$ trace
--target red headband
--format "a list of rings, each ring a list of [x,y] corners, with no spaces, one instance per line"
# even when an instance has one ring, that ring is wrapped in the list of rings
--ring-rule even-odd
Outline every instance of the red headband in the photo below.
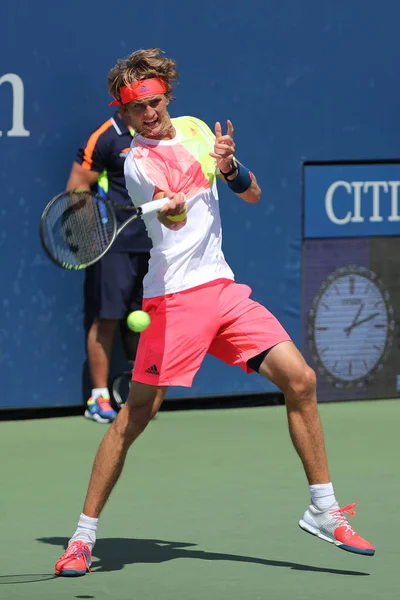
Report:
[[[120,91],[121,101],[113,100],[108,106],[121,106],[129,103],[135,100],[159,94],[164,94],[167,90],[165,82],[159,78],[151,78],[142,80],[132,83],[128,86],[121,86]]]

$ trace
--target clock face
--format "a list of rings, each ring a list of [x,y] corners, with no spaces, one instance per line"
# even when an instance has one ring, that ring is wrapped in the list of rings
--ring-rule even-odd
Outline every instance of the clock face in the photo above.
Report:
[[[310,312],[309,329],[309,346],[318,369],[329,381],[346,385],[351,385],[357,382],[369,381],[377,371],[381,369],[388,350],[392,342],[392,333],[394,329],[393,310],[391,306],[389,293],[383,287],[376,274],[363,267],[353,265],[338,269],[325,280],[315,298]]]

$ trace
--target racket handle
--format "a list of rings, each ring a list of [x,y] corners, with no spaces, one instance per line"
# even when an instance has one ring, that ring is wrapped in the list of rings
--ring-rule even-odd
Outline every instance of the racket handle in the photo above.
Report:
[[[140,210],[141,208],[141,214],[150,214],[156,212],[158,212],[163,206],[169,202],[169,198],[161,198],[163,199],[154,200],[141,205]]]

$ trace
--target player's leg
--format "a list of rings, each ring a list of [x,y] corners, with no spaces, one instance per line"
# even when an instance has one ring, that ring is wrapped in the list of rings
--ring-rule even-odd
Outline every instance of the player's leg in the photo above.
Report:
[[[259,373],[277,385],[284,394],[287,409],[289,429],[292,441],[301,460],[310,485],[329,483],[330,479],[324,441],[322,426],[317,406],[315,373],[306,363],[303,357],[292,342],[288,341],[279,344],[270,349],[259,367]],[[252,359],[247,364],[252,364]]]
[[[259,368],[259,372],[277,385],[285,395],[290,435],[301,460],[310,485],[311,504],[300,521],[300,526],[305,530],[347,551],[368,555],[373,555],[375,551],[373,546],[358,535],[345,518],[345,513],[353,515],[354,504],[341,509],[336,500],[328,469],[323,432],[317,405],[315,373],[306,363],[302,355],[291,342],[284,342],[273,347],[265,356]]]
[[[77,576],[84,575],[90,567],[91,561],[91,552],[96,540],[97,523],[102,510],[121,474],[128,450],[132,444],[144,430],[159,408],[167,391],[167,387],[158,387],[132,382],[129,398],[121,410],[104,437],[97,452],[93,466],[83,511],[80,517],[76,531],[70,540],[66,551],[56,564],[55,571],[57,575],[66,576]]]
[[[103,319],[95,318],[90,327],[87,336],[87,353],[90,375],[93,387],[92,396],[94,398],[100,395],[100,390],[105,388],[107,391],[109,370],[109,365],[115,331],[118,321],[111,319]]]
[[[116,412],[112,407],[110,401],[110,394],[108,388],[109,365],[115,331],[118,321],[114,319],[102,319],[97,316],[96,303],[88,301],[89,295],[85,293],[85,319],[87,324],[86,347],[87,358],[92,388],[91,395],[87,402],[85,417],[99,423],[110,423],[116,418]],[[87,276],[85,288],[88,289],[88,280],[92,279],[93,273]]]
[[[344,511],[337,505],[328,469],[323,432],[317,406],[315,373],[306,363],[286,332],[274,316],[262,306],[249,298],[250,288],[235,283],[226,288],[221,298],[223,313],[228,317],[209,351],[229,364],[241,366],[246,372],[257,371],[277,385],[285,395],[290,434],[303,465],[310,487],[312,503],[300,523],[304,529],[347,550],[364,554],[374,554],[373,546],[358,536],[345,519],[343,512],[348,512],[349,507]]]
[[[141,335],[135,364],[131,389],[128,401],[120,412],[101,443],[94,464],[84,507],[77,528],[64,555],[56,564],[56,574],[67,576],[85,575],[91,559],[91,549],[95,542],[98,518],[121,472],[129,447],[145,428],[160,406],[169,385],[190,386],[195,375],[219,327],[219,314],[217,298],[220,292],[220,286],[216,285],[195,290],[143,301],[143,309],[150,314],[151,324]],[[210,308],[206,311],[202,310],[204,305]]]
[[[83,510],[84,515],[94,518],[98,518],[111,492],[121,473],[128,449],[145,429],[153,416],[158,412],[168,387],[157,387],[144,384],[133,381],[128,399],[115,421],[106,434],[101,443],[95,459],[88,490]]]
[[[97,519],[121,472],[127,452],[131,444],[143,431],[159,409],[169,385],[190,385],[197,370],[200,366],[217,326],[209,327],[210,316],[199,309],[202,305],[199,293],[192,300],[190,294],[181,293],[144,301],[143,307],[150,315],[151,323],[148,329],[143,332],[140,340],[129,398],[103,440],[96,456],[83,512],[88,517]],[[207,324],[209,328],[209,333],[201,336]],[[195,320],[200,311],[204,314],[202,318]]]

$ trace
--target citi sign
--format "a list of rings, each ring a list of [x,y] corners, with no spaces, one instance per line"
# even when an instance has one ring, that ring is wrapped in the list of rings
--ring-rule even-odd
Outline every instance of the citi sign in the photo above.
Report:
[[[371,222],[381,223],[385,218],[381,215],[381,202],[386,204],[389,203],[390,211],[387,221],[400,221],[399,208],[399,198],[398,190],[400,185],[400,181],[343,181],[339,180],[331,184],[328,189],[325,196],[325,209],[327,216],[331,222],[337,225],[344,225],[349,222],[356,223],[363,223],[366,217]]]
[[[311,165],[305,167],[304,230],[304,236],[313,238],[400,235],[400,164],[382,165],[341,165],[327,166]]]

